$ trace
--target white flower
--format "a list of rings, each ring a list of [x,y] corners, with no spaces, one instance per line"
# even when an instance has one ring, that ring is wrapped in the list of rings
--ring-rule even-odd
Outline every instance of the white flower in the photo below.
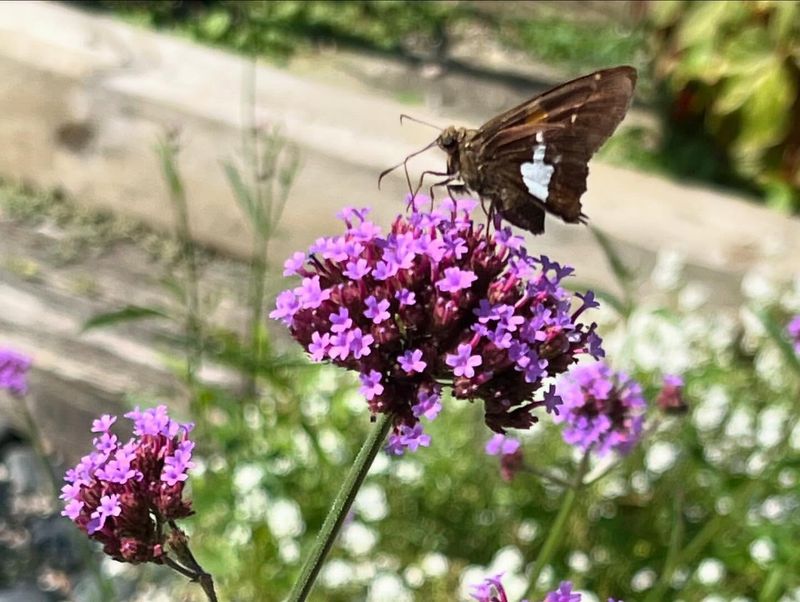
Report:
[[[288,537],[296,537],[302,534],[305,528],[300,509],[297,503],[292,500],[286,499],[276,499],[269,504],[267,510],[267,522],[271,532],[276,538],[280,539]]]
[[[729,398],[727,393],[720,385],[714,385],[709,391],[693,413],[693,420],[697,428],[704,431],[712,430],[718,427],[725,415],[729,405]]]
[[[674,444],[664,441],[658,441],[651,446],[647,453],[645,461],[648,470],[655,473],[660,474],[670,469],[676,462],[678,455],[678,449]]]
[[[726,572],[724,564],[719,560],[715,558],[705,558],[699,565],[696,573],[696,577],[699,582],[705,585],[714,585],[720,582],[724,577]]]
[[[421,564],[421,568],[427,576],[434,578],[442,577],[449,571],[449,561],[443,554],[432,552],[423,557]]]
[[[367,595],[366,602],[413,602],[413,597],[410,591],[406,587],[402,579],[396,575],[391,573],[379,573],[371,583]]]
[[[776,551],[774,543],[768,537],[762,537],[752,542],[749,547],[750,554],[754,561],[763,566],[774,560]]]
[[[367,483],[360,490],[354,502],[354,508],[361,518],[366,521],[379,521],[386,517],[388,510],[387,500],[384,490],[380,485],[373,483]]]
[[[378,536],[373,530],[358,521],[353,521],[344,527],[340,536],[341,546],[354,556],[361,556],[369,553],[378,541]]]

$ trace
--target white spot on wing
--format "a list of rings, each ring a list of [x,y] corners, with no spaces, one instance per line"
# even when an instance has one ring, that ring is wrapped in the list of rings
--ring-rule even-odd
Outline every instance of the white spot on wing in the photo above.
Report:
[[[545,163],[544,161],[546,145],[542,144],[535,144],[533,150],[532,162],[521,163],[520,170],[524,183],[531,194],[543,201],[546,202],[548,197],[550,181],[554,171],[554,167]]]

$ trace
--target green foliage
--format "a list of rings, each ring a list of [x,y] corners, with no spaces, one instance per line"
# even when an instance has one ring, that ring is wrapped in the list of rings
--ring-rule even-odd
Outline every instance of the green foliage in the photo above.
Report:
[[[587,21],[563,16],[563,11],[554,12],[536,11],[525,19],[504,18],[498,31],[502,39],[511,46],[524,50],[533,57],[549,64],[565,68],[576,75],[611,66],[625,64],[637,66],[641,63],[645,38],[643,30],[613,20]]]
[[[384,51],[402,50],[410,37],[433,44],[439,43],[446,24],[451,25],[468,15],[461,3],[417,2],[410,0],[366,0],[335,2],[323,0],[285,0],[278,2],[256,2],[237,0],[219,0],[200,3],[175,1],[155,3],[103,0],[86,4],[122,13],[139,22],[177,30],[195,39],[223,46],[256,56],[265,56],[280,60],[288,58],[300,48],[314,42],[329,41]]]
[[[666,131],[676,130],[675,140],[665,139],[671,149],[700,130],[706,133],[706,150],[718,159],[714,177],[724,183],[740,180],[750,183],[766,195],[769,203],[784,210],[800,210],[800,2],[764,0],[744,2],[661,2],[652,4],[650,17],[655,53],[654,70],[665,96]]]

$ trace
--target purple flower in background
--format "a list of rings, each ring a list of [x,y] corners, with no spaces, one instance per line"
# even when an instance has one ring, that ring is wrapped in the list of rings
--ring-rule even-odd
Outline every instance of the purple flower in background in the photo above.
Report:
[[[560,583],[558,589],[552,592],[548,593],[543,602],[581,602],[581,595],[577,593],[572,593],[572,586],[571,582],[565,581]]]
[[[426,210],[431,201],[417,196],[406,215],[397,216],[386,235],[367,218],[367,210],[346,209],[339,214],[346,227],[344,235],[316,240],[306,255],[295,254],[286,267],[303,279],[301,285],[280,294],[270,316],[288,325],[294,338],[309,352],[313,361],[328,361],[359,373],[370,412],[392,414],[393,428],[389,446],[394,454],[426,444],[426,436],[414,430],[421,418],[434,419],[441,409],[440,386],[448,383],[457,399],[484,401],[486,425],[499,434],[507,428],[530,428],[538,419],[533,413],[540,407],[552,411],[557,405],[557,397],[539,394],[544,380],[565,372],[580,354],[603,355],[594,325],[577,322],[576,317],[596,304],[591,293],[579,298],[563,289],[560,281],[573,271],[545,257],[531,257],[509,227],[488,234],[482,220],[473,221],[471,214],[475,201],[447,199],[432,211]]]
[[[787,327],[787,332],[793,345],[795,353],[800,356],[800,315],[796,315],[789,323]]]
[[[519,441],[502,434],[495,434],[487,443],[485,447],[485,453],[489,455],[500,455],[513,454],[519,449],[521,445]]]
[[[501,472],[502,479],[510,482],[523,466],[524,460],[520,441],[506,436],[502,434],[495,434],[487,443],[485,447],[485,452],[487,455],[500,456]]]
[[[482,583],[472,586],[470,594],[477,602],[509,602],[506,592],[502,584],[501,579],[504,573],[500,573],[491,577],[487,577]]]
[[[553,420],[565,424],[562,434],[564,440],[585,452],[590,449],[602,456],[612,450],[624,454],[628,452],[635,446],[642,434],[644,418],[643,414],[646,404],[639,384],[622,372],[615,372],[604,363],[599,362],[575,367],[560,379],[557,385],[557,391],[562,400],[558,414]]]
[[[0,348],[0,389],[5,389],[14,395],[20,396],[25,394],[28,388],[27,379],[27,375],[32,363],[30,358],[20,353],[8,348]]]
[[[563,581],[556,590],[547,594],[543,602],[581,602],[582,598],[581,594],[572,591],[572,583],[568,581]],[[621,600],[616,600],[610,597],[607,602],[624,602]]]
[[[66,503],[63,513],[92,539],[101,543],[105,553],[117,560],[135,563],[150,561],[159,562],[165,551],[165,534],[163,526],[170,521],[192,514],[190,502],[182,499],[183,489],[193,464],[191,460],[194,443],[188,438],[192,424],[180,424],[169,418],[166,406],[142,410],[138,408],[124,415],[133,422],[134,437],[123,444],[107,430],[116,420],[115,416],[105,415],[93,422],[92,431],[102,433],[93,440],[95,449],[67,472],[60,497]]]
[[[501,580],[504,573],[502,573],[486,578],[482,583],[472,586],[470,595],[478,602],[510,602]],[[581,602],[582,598],[581,594],[573,591],[571,582],[567,581],[562,581],[557,589],[547,594],[542,602]],[[615,600],[609,597],[608,602],[624,602],[621,600]],[[519,602],[527,602],[525,599]]]
[[[663,385],[661,391],[656,399],[656,403],[660,410],[668,414],[683,414],[689,409],[683,397],[683,392],[684,382],[683,378],[677,375],[665,375],[663,379]]]

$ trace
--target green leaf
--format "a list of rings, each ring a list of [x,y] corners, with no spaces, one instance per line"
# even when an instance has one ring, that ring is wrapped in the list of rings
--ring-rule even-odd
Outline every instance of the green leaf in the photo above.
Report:
[[[267,227],[261,207],[255,200],[251,191],[243,179],[238,169],[232,163],[225,161],[223,166],[226,176],[233,190],[235,198],[246,217],[254,228],[258,231],[262,231]]]
[[[210,14],[204,18],[200,25],[200,32],[212,40],[219,40],[229,31],[231,24],[231,14],[223,10],[218,10]]]
[[[607,235],[595,227],[590,226],[589,229],[595,239],[601,248],[614,274],[624,290],[628,289],[629,285],[633,282],[634,276],[633,272],[627,267],[621,257],[616,250]]]
[[[756,80],[751,82],[753,93],[751,97],[741,108],[741,130],[734,144],[734,151],[738,156],[759,155],[767,148],[781,141],[786,135],[786,129],[791,115],[790,110],[797,92],[796,85],[786,67],[780,62],[775,61],[764,70]]]
[[[773,44],[778,45],[782,45],[793,41],[797,42],[797,36],[800,31],[800,2],[794,1],[779,1],[771,4],[772,12],[769,22],[769,29]]]
[[[120,310],[99,314],[94,316],[85,322],[81,328],[81,332],[102,327],[112,326],[120,323],[155,317],[164,318],[170,318],[169,314],[157,308],[146,307],[129,305]]]

